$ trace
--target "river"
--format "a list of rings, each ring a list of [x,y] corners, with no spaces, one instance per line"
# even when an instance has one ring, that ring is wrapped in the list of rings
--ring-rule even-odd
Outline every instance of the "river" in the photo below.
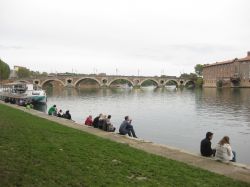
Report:
[[[112,115],[111,122],[118,128],[126,115],[128,115],[133,119],[132,123],[138,137],[158,143],[180,148],[195,153],[199,153],[200,140],[204,138],[207,131],[213,132],[212,147],[215,147],[217,142],[226,134],[230,137],[232,148],[237,152],[237,162],[250,164],[250,89],[220,89],[208,88],[200,90],[198,89],[191,90],[187,89],[176,89],[172,87],[156,89],[152,87],[147,87],[140,89],[88,89],[78,90],[72,89],[56,90],[48,92],[48,100],[47,104],[48,108],[56,103],[58,109],[69,110],[72,116],[71,118],[82,125],[86,117],[90,114],[94,117],[100,113]]]

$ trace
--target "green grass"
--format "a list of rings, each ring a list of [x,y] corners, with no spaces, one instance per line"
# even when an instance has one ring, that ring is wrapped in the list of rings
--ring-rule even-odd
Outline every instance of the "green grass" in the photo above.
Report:
[[[47,186],[129,186],[228,186],[250,186],[249,184],[244,183],[219,175],[206,171],[175,161],[166,159],[162,157],[146,153],[142,151],[134,149],[126,145],[117,143],[88,134],[81,131],[69,128],[47,120],[36,117],[24,112],[0,104],[0,186]]]

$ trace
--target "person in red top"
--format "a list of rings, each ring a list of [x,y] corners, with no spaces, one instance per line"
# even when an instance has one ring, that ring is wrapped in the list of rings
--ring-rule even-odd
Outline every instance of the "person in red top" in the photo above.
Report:
[[[85,125],[92,126],[93,120],[92,121],[92,116],[90,115],[86,118],[85,123]]]

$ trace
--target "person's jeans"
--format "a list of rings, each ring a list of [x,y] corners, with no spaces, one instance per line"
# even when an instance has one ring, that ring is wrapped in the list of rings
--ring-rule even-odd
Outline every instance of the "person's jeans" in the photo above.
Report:
[[[131,132],[133,136],[133,137],[137,138],[137,137],[134,130],[132,125],[128,125],[126,129],[127,129],[128,133],[128,134],[131,138]]]
[[[233,157],[231,161],[234,162],[236,162],[236,152],[234,151],[232,151],[233,155]]]

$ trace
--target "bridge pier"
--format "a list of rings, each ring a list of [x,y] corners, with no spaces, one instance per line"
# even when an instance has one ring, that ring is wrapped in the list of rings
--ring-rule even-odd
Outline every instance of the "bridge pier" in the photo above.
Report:
[[[164,85],[157,85],[157,88],[164,88],[166,86]]]
[[[135,85],[134,84],[133,89],[140,89],[141,87],[141,85]]]
[[[103,84],[99,86],[101,87],[99,88],[108,88],[109,86],[105,84]]]

